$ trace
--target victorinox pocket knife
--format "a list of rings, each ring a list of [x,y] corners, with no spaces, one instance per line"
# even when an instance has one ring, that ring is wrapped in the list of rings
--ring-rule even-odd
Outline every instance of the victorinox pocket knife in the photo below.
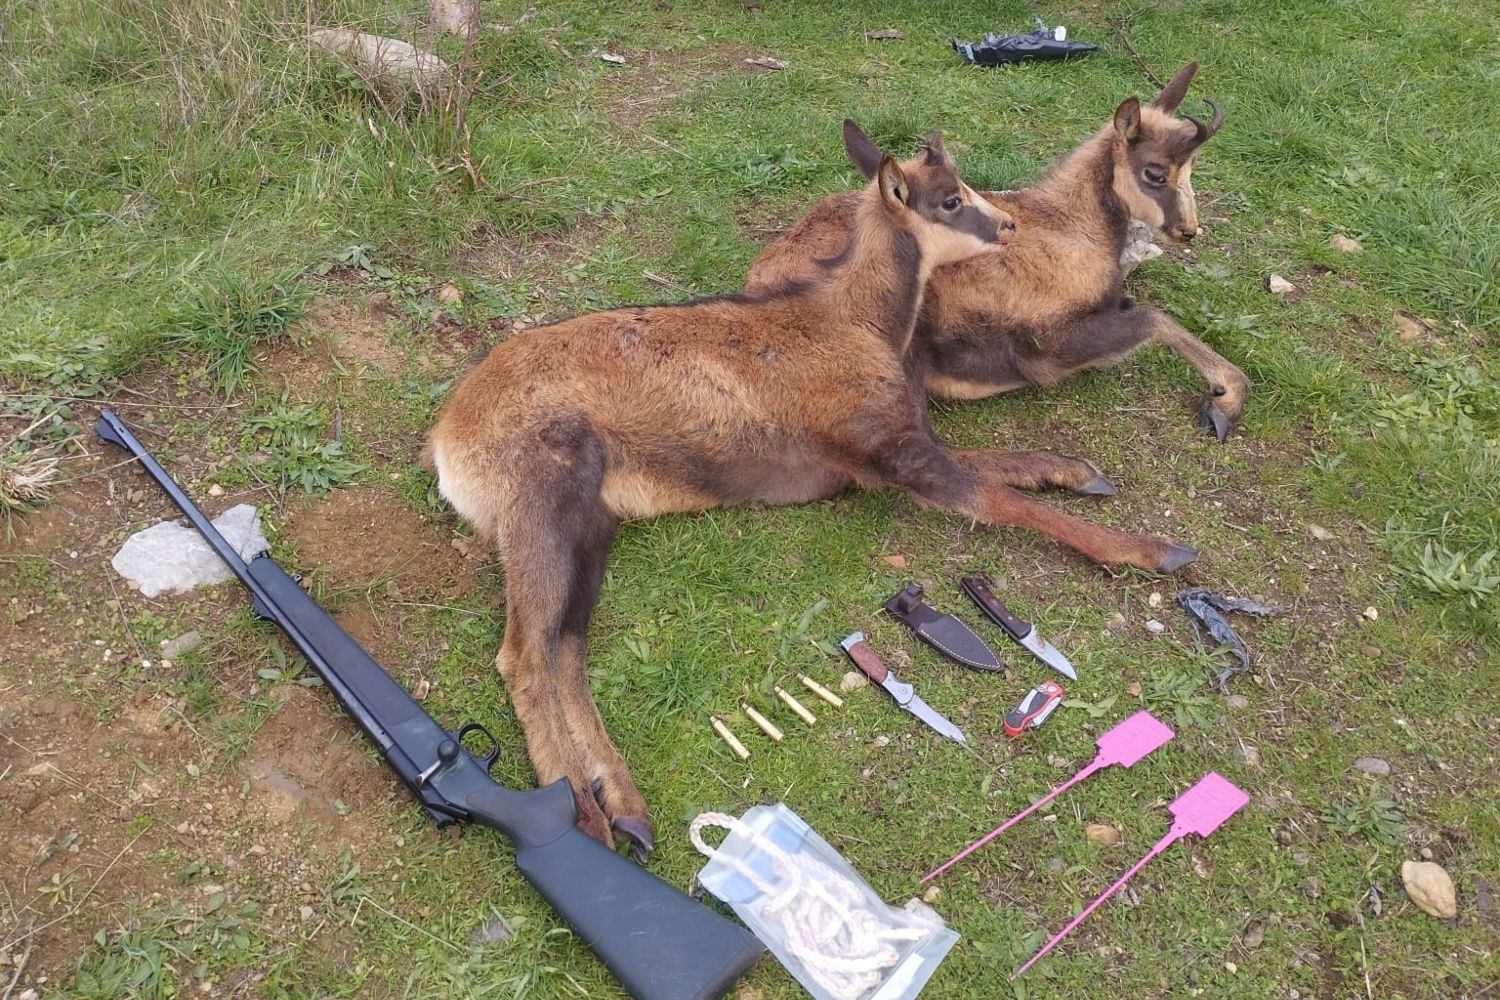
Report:
[[[900,707],[916,717],[940,734],[961,744],[966,743],[963,733],[952,723],[925,703],[914,691],[911,685],[901,681],[887,669],[861,632],[854,632],[841,641],[841,646],[859,669],[888,692]]]
[[[915,582],[909,582],[885,603],[885,611],[905,624],[922,640],[944,655],[965,666],[984,671],[998,671],[1002,669],[1001,661],[985,642],[964,622],[949,614],[940,613],[924,602],[923,586]]]
[[[991,591],[989,579],[982,573],[961,578],[960,584],[963,589],[980,608],[1014,640],[1028,649],[1040,660],[1070,679],[1077,680],[1077,674],[1070,661],[1051,644],[1041,636],[1034,625],[1015,616]]]

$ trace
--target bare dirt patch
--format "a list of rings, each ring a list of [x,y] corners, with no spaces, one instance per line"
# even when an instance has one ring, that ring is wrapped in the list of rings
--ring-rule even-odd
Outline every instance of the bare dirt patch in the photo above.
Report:
[[[745,46],[724,45],[705,48],[681,50],[626,52],[627,64],[615,68],[598,83],[602,93],[601,108],[620,126],[633,129],[640,127],[670,108],[678,100],[712,79],[735,72],[765,72],[745,64],[744,59],[761,54]]]
[[[314,399],[322,392],[330,378],[342,370],[356,375],[370,371],[387,379],[399,377],[407,355],[396,337],[400,326],[396,314],[371,297],[358,298],[342,295],[316,298],[305,316],[288,336],[272,342],[258,357],[263,376],[274,382],[278,378],[289,393],[297,399]]]

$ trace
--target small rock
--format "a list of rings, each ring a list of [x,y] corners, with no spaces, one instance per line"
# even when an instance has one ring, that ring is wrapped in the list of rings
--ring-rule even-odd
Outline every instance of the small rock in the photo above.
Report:
[[[1239,758],[1247,767],[1258,768],[1261,762],[1261,758],[1258,748],[1252,745],[1241,743],[1238,748],[1237,754]]]
[[[622,65],[627,62],[626,58],[621,54],[605,51],[598,51],[597,55],[599,59],[613,64]]]
[[[864,36],[867,40],[898,40],[906,37],[902,31],[894,28],[887,28],[874,31],[866,32]]]
[[[1430,847],[1424,847],[1419,850],[1419,856],[1425,861],[1431,861],[1434,857],[1434,853]]]
[[[1231,961],[1226,962],[1224,967],[1229,973],[1233,974],[1237,973],[1238,969],[1237,964]]]
[[[890,744],[891,740],[890,736],[886,734],[878,734],[871,743],[877,748],[882,748]]]
[[[39,1000],[39,992],[34,988],[28,988],[18,995],[17,1000]]]
[[[1372,659],[1377,659],[1382,655],[1382,651],[1379,647],[1372,644],[1361,644],[1360,649],[1361,653],[1366,657]]]
[[[1295,286],[1281,275],[1274,273],[1268,276],[1266,283],[1267,290],[1272,294],[1277,295],[1285,295],[1295,290]]]
[[[1116,627],[1126,624],[1127,618],[1121,613],[1117,611],[1110,614],[1106,621],[1106,627]]]
[[[859,672],[853,671],[849,671],[842,676],[839,686],[841,691],[846,692],[854,690],[868,685],[869,681],[865,675]]]
[[[225,491],[222,485],[215,483],[210,486],[207,492],[210,497],[219,497],[224,495]]]
[[[1251,950],[1258,948],[1264,942],[1264,929],[1262,925],[1257,922],[1248,926],[1242,938],[1242,944],[1246,949]]]
[[[1163,595],[1159,592],[1153,592],[1149,594],[1147,601],[1149,607],[1156,609],[1162,607],[1163,601]]]
[[[923,902],[930,904],[935,903],[941,897],[942,891],[940,887],[936,886],[930,886],[924,893],[922,897]]]
[[[1241,710],[1248,707],[1249,703],[1248,698],[1239,694],[1231,694],[1226,697],[1226,705],[1232,709]]]
[[[1368,620],[1373,621],[1377,620],[1379,616],[1378,610],[1375,607],[1371,606],[1365,609],[1362,613],[1363,617]]]
[[[1427,335],[1429,328],[1422,320],[1403,311],[1397,310],[1392,314],[1392,320],[1396,328],[1398,337],[1401,341],[1409,343],[1421,339]]]
[[[1435,863],[1405,861],[1402,866],[1402,879],[1408,895],[1418,907],[1428,914],[1441,919],[1449,919],[1457,915],[1456,895],[1451,878],[1443,868]]]
[[[1154,634],[1163,634],[1166,630],[1166,626],[1157,619],[1153,618],[1145,621],[1145,628]]]
[[[441,286],[436,296],[437,300],[446,305],[462,302],[462,292],[455,283],[447,282]]]
[[[412,697],[419,702],[423,702],[430,692],[430,683],[427,679],[423,678],[417,681],[413,686],[411,690]]]
[[[1358,770],[1364,773],[1380,777],[1388,777],[1391,773],[1391,766],[1386,760],[1376,757],[1360,757],[1354,761],[1353,766]]]
[[[315,913],[313,907],[304,904],[300,906],[298,911],[300,919],[304,922],[310,921]]]
[[[1143,689],[1140,682],[1133,682],[1127,689],[1127,693],[1134,697],[1139,698],[1141,697]]]
[[[248,854],[256,856],[263,856],[267,854],[267,849],[264,845],[258,844],[252,844],[248,849]]]
[[[787,63],[781,60],[771,57],[759,57],[747,58],[743,60],[745,65],[755,68],[777,71],[787,68]]]
[[[903,569],[907,567],[907,560],[904,555],[892,553],[880,556],[880,560],[887,565],[899,569]]]
[[[190,630],[171,639],[163,640],[160,644],[160,649],[163,660],[173,660],[197,648],[203,642],[199,630]]]
[[[1315,540],[1322,541],[1328,541],[1332,538],[1332,534],[1325,528],[1317,524],[1310,523],[1307,527],[1309,533]]]
[[[1111,825],[1099,823],[1090,823],[1085,825],[1085,836],[1089,841],[1106,846],[1117,846],[1121,840],[1121,836],[1118,830]]]
[[[1359,254],[1363,252],[1363,246],[1359,241],[1341,234],[1335,234],[1330,241],[1332,248],[1337,251],[1350,254]]]
[[[491,920],[483,923],[474,929],[469,938],[469,943],[475,947],[481,947],[488,944],[500,943],[510,940],[513,935],[509,927],[502,920]]]

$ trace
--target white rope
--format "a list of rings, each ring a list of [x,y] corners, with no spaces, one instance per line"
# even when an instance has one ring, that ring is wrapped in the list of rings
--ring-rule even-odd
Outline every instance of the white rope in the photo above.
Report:
[[[891,943],[917,940],[929,934],[931,929],[887,927],[869,907],[859,885],[812,856],[788,854],[776,844],[731,815],[705,812],[692,821],[689,832],[693,845],[703,854],[732,867],[766,896],[759,915],[764,922],[777,928],[789,952],[801,963],[811,978],[835,1000],[857,1000],[882,982],[886,970],[900,960],[900,951]],[[778,883],[770,884],[739,858],[726,856],[703,839],[701,830],[708,826],[721,827],[737,833],[771,858]]]

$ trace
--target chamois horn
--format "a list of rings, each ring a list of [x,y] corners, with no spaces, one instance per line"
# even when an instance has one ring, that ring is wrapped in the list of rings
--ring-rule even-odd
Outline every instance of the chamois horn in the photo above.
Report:
[[[1205,103],[1212,109],[1212,116],[1207,124],[1198,118],[1190,115],[1182,116],[1188,121],[1192,122],[1196,129],[1195,145],[1201,144],[1217,132],[1223,120],[1223,112],[1221,107],[1211,99],[1205,99]]]

